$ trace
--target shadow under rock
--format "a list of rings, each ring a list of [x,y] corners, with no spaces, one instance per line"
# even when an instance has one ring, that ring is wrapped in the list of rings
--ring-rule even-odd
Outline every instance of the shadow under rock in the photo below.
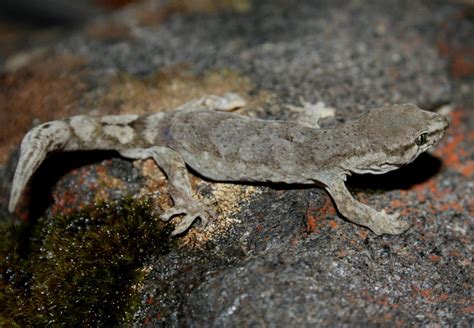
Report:
[[[94,164],[112,158],[119,157],[116,151],[75,151],[73,152],[63,152],[53,153],[47,157],[33,175],[30,181],[30,188],[27,189],[28,195],[26,196],[29,200],[28,210],[30,218],[35,220],[44,214],[46,210],[52,201],[52,187],[65,175],[75,169],[88,165]]]
[[[428,180],[439,172],[442,166],[442,161],[439,159],[427,153],[423,153],[413,162],[398,169],[381,175],[368,174],[349,176],[347,182],[350,187],[363,189],[367,188],[372,189],[386,190],[403,189],[408,189],[414,185],[424,182]]]

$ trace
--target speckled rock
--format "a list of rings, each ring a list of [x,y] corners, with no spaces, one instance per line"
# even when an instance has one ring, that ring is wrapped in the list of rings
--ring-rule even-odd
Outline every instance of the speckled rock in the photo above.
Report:
[[[215,183],[192,177],[196,194],[216,208],[221,216],[202,231],[194,229],[177,240],[178,246],[163,254],[152,256],[143,265],[144,278],[135,290],[142,300],[129,325],[218,327],[263,326],[281,327],[296,326],[458,325],[467,327],[474,325],[472,262],[474,199],[473,73],[468,65],[474,27],[461,6],[428,1],[226,1],[227,5],[204,1],[147,1],[91,22],[73,35],[59,41],[18,71],[4,73],[0,90],[0,102],[16,110],[0,116],[14,119],[17,125],[8,129],[8,137],[0,138],[0,148],[5,160],[35,118],[42,121],[63,115],[91,113],[145,113],[169,108],[206,93],[238,92],[250,101],[242,113],[266,118],[291,119],[290,104],[322,101],[336,109],[336,120],[324,122],[328,127],[381,104],[412,102],[430,110],[442,109],[452,121],[449,134],[432,154],[426,154],[405,168],[382,176],[364,176],[349,180],[354,195],[375,208],[399,212],[414,224],[405,235],[379,237],[338,217],[330,197],[322,189],[283,185],[247,185]],[[155,195],[157,205],[167,207],[166,180],[148,161],[132,163],[109,153],[84,159],[70,154],[49,162],[44,171],[60,172],[44,183],[33,184],[30,196],[41,203],[32,215],[49,215],[86,206],[97,199],[116,200],[127,195]],[[4,166],[0,213],[5,217],[8,190],[15,160]],[[26,195],[16,215],[22,217],[28,208]],[[51,192],[38,198],[39,187],[47,184]]]

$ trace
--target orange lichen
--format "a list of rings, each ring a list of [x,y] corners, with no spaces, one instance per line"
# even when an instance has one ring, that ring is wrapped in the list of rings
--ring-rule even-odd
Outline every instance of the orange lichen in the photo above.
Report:
[[[59,192],[53,190],[53,194],[52,196],[54,200],[51,210],[52,215],[56,215],[61,214],[67,215],[75,213],[78,210],[85,208],[88,204],[81,203],[78,199],[80,198],[74,187],[69,189],[63,189]],[[92,170],[92,166],[91,168],[83,168],[74,170],[70,172],[70,175],[77,179],[77,184],[82,184],[86,181],[88,181],[87,176],[91,174]],[[98,185],[94,182],[88,184],[88,188],[92,190],[98,190]],[[70,205],[74,204],[74,206]]]
[[[443,158],[444,159],[444,163],[449,166],[458,165],[459,165],[460,162],[458,153],[456,151],[461,143],[464,141],[464,136],[460,134],[459,135],[455,135],[450,137],[448,141],[445,144],[439,151],[446,155],[448,155]]]
[[[317,208],[313,206],[309,206],[306,211],[306,231],[309,233],[316,233],[318,229],[317,228],[318,224],[317,223],[317,216],[314,214],[318,212],[318,210]]]
[[[85,208],[85,204],[77,203],[77,192],[71,191],[63,191],[59,197],[54,197],[55,199],[54,205],[51,208],[51,212],[52,216],[61,214],[62,215],[70,215],[76,213],[77,211]],[[71,206],[72,203],[75,206]]]
[[[154,300],[152,296],[150,295],[148,295],[146,300],[146,304],[151,305],[155,304],[154,303]]]
[[[423,203],[425,202],[427,197],[426,196],[422,191],[423,190],[418,190],[418,192],[416,194],[417,200],[419,203]]]
[[[336,209],[330,197],[325,197],[325,198],[322,209],[321,210],[321,215],[324,217],[328,216],[332,216],[336,215]]]
[[[369,234],[369,230],[367,229],[359,229],[359,231],[357,233],[358,237],[363,240],[367,239],[367,238]]]
[[[405,206],[402,201],[398,199],[395,199],[390,202],[390,207],[393,208],[398,208],[403,207]]]
[[[433,254],[432,254],[427,258],[432,262],[439,262],[441,259],[441,257],[437,255]]]
[[[450,123],[450,129],[456,129],[460,127],[463,123],[464,117],[464,112],[462,111],[453,111],[449,113]]]
[[[432,196],[436,198],[442,198],[444,194],[443,191],[438,189],[436,180],[435,179],[431,179],[421,183],[413,185],[410,190],[414,191],[417,195],[417,197],[420,202],[426,200],[426,197],[425,192],[429,193]]]
[[[474,133],[471,132],[467,133],[464,129],[465,116],[467,115],[463,109],[459,109],[450,113],[451,122],[451,126],[448,137],[434,150],[434,155],[443,159],[443,163],[448,167],[454,169],[466,177],[471,177],[474,173],[474,161],[468,158],[473,151],[472,147],[466,149],[467,142],[474,140]]]
[[[472,305],[467,307],[466,307],[462,309],[462,312],[466,314],[474,314],[474,305]]]
[[[451,201],[453,202],[445,202],[438,205],[440,211],[454,210],[458,212],[464,212],[464,208],[457,202],[455,201]]]
[[[323,207],[317,207],[313,205],[308,206],[306,213],[306,229],[308,233],[314,233],[318,231],[320,226],[327,225],[334,229],[338,228],[338,224],[333,220],[328,221],[324,219],[327,217],[336,215],[336,210],[330,198],[326,197],[322,206]]]
[[[465,177],[470,177],[473,175],[474,171],[474,161],[470,160],[460,165],[459,170]]]
[[[342,258],[346,257],[348,254],[346,250],[339,250],[337,254],[337,258],[341,259]]]
[[[410,198],[411,195],[405,191],[400,191],[400,196],[396,199],[391,200],[388,207],[388,212],[397,212],[403,217],[411,216],[414,211],[416,211],[416,208],[411,208],[406,205],[411,203]]]
[[[474,60],[473,58],[469,58],[465,53],[461,53],[453,56],[452,64],[451,69],[452,75],[457,78],[465,77],[470,76],[474,74]]]
[[[458,45],[449,41],[448,35],[451,34],[447,29],[447,26],[443,26],[443,32],[444,36],[441,38],[445,39],[440,41],[437,44],[438,51],[440,55],[449,59],[451,63],[450,68],[451,74],[456,78],[462,78],[472,76],[474,73],[474,48],[469,48],[462,45]]]
[[[433,297],[433,289],[431,288],[421,289],[415,286],[413,288],[416,293],[422,297],[426,299],[431,300]]]
[[[442,293],[438,296],[438,300],[442,302],[444,302],[448,300],[449,298],[449,294],[447,293]]]
[[[381,297],[377,299],[376,298],[376,303],[384,306],[388,306],[390,304],[389,300],[387,296],[383,296]]]

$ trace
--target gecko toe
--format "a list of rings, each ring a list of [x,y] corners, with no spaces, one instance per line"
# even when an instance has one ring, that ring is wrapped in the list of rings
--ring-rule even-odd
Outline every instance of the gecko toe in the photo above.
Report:
[[[202,230],[207,224],[210,219],[217,217],[217,213],[213,209],[206,205],[199,202],[194,201],[190,201],[185,204],[173,207],[167,210],[162,214],[161,213],[160,219],[164,221],[168,221],[172,219],[176,216],[185,216],[179,221],[171,235],[174,236],[182,233],[189,229],[189,228],[194,222],[198,217],[200,220],[200,230]]]
[[[199,230],[203,230],[207,224],[209,220],[209,216],[207,213],[203,213],[198,215],[194,214],[188,214],[176,225],[174,230],[171,234],[171,236],[175,236],[187,231],[198,217],[200,218],[201,222],[199,229]]]
[[[170,220],[174,217],[180,215],[186,214],[186,209],[181,207],[174,207],[170,208],[160,215],[160,218],[161,220],[166,222]]]
[[[189,228],[192,224],[196,218],[192,215],[189,214],[185,216],[180,223],[176,225],[174,230],[171,234],[171,236],[179,235],[189,229]]]
[[[413,225],[409,222],[399,218],[399,213],[390,214],[386,214],[385,211],[381,211],[369,227],[375,234],[380,235],[386,234],[391,235],[398,235],[403,233],[407,231]]]

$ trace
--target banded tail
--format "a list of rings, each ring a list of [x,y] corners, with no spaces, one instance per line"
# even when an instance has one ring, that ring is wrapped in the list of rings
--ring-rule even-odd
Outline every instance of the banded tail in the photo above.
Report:
[[[26,185],[33,174],[43,161],[49,152],[62,149],[70,137],[71,133],[70,128],[66,122],[60,121],[51,121],[35,127],[26,134],[21,144],[19,161],[13,179],[8,210],[13,212]]]

